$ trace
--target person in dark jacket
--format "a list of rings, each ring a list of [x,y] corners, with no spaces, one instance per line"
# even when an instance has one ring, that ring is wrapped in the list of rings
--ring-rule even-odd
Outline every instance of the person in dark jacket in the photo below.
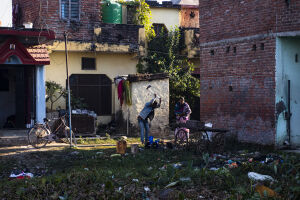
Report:
[[[149,130],[149,120],[152,121],[154,117],[154,111],[155,109],[160,107],[161,103],[161,98],[157,99],[155,94],[155,98],[145,104],[144,108],[143,108],[138,117],[138,123],[140,128],[140,132],[141,140],[142,144],[146,144],[148,140]],[[145,132],[145,136],[144,134]]]

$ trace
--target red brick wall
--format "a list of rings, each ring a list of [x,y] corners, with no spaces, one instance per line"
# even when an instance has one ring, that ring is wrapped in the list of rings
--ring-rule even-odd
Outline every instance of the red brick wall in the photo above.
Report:
[[[292,1],[288,7],[285,0],[213,0],[201,0],[199,9],[200,13],[200,74],[201,86],[200,109],[201,121],[212,122],[215,127],[229,129],[233,134],[237,134],[239,140],[249,142],[264,144],[275,144],[275,124],[276,126],[275,113],[275,56],[276,38],[273,33],[292,31],[300,31],[300,1]],[[253,45],[256,45],[256,50],[253,49]],[[236,53],[232,50],[236,47]],[[262,42],[264,45],[263,49],[261,46]]]
[[[300,30],[300,1],[295,0],[291,0],[288,7],[285,0],[207,0],[200,0],[199,8],[200,12],[200,27],[201,42],[206,42],[237,37],[246,36],[262,33],[278,32],[287,31]]]
[[[60,9],[59,0],[13,0],[13,4],[19,3],[22,13],[22,21],[26,22],[30,21],[34,23],[34,27],[37,28],[51,29],[51,30],[55,31],[57,39],[63,39],[63,35],[64,31],[69,32],[69,39],[72,40],[88,41],[92,40],[94,26],[100,25],[101,17],[101,9],[100,0],[80,0],[80,18],[79,22],[75,23],[69,22],[60,18]]]

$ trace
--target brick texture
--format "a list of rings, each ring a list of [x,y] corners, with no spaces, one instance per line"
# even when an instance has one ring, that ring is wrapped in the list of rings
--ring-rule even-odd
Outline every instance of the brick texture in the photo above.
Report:
[[[201,86],[200,109],[200,117],[201,121],[212,122],[215,127],[229,129],[232,134],[236,134],[240,141],[264,144],[275,144],[276,125],[275,112],[275,61],[276,38],[274,34],[282,32],[296,31],[300,31],[300,1],[295,1],[291,0],[288,6],[284,0],[214,0],[200,0],[199,10],[200,14],[200,76]]]
[[[101,9],[100,0],[80,0],[80,21],[72,22],[61,19],[60,14],[60,9],[59,0],[13,0],[13,5],[18,3],[20,7],[21,15],[21,24],[24,22],[32,22],[35,29],[36,28],[50,29],[56,32],[56,39],[63,39],[63,34],[65,31],[69,32],[69,40],[90,41],[93,39],[94,27],[99,25],[101,21]]]

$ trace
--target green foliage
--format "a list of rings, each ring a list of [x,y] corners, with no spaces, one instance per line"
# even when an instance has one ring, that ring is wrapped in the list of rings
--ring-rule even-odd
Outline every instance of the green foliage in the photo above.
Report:
[[[66,89],[65,89],[59,84],[53,81],[46,81],[46,93],[47,97],[46,98],[46,102],[50,101],[50,110],[53,110],[53,104],[58,101],[61,97],[65,97],[65,96],[67,93]]]
[[[153,38],[154,36],[155,38],[155,33],[153,29],[153,26],[150,20],[151,20],[151,11],[149,5],[144,1],[146,0],[138,0],[128,1],[120,0],[119,2],[124,5],[129,6],[136,7],[136,14],[135,19],[136,19],[135,23],[144,26],[146,34],[146,36],[148,40]]]
[[[200,81],[192,75],[194,68],[193,64],[189,62],[187,58],[180,53],[184,48],[184,43],[182,38],[180,29],[176,28],[168,33],[164,30],[154,38],[149,41],[148,46],[148,52],[146,56],[141,59],[137,67],[139,73],[158,73],[165,72],[170,75],[170,117],[174,116],[173,114],[174,106],[178,100],[179,96],[184,96],[191,107],[196,103],[197,99],[200,95]],[[142,67],[142,63],[145,65]]]
[[[71,105],[72,109],[87,109],[88,107],[88,105],[84,102],[84,98],[76,97],[71,93]]]

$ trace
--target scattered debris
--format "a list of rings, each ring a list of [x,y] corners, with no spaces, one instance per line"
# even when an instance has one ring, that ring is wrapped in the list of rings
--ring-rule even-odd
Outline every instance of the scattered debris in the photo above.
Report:
[[[78,155],[80,153],[78,151],[74,151],[69,154],[73,155]]]
[[[172,187],[178,184],[178,181],[174,181],[176,182],[172,182],[165,187],[166,188]]]
[[[263,175],[255,172],[249,172],[248,175],[249,179],[253,180],[254,181],[274,181],[274,180],[271,176],[267,175]]]
[[[132,179],[133,182],[139,182],[139,180],[137,179]]]
[[[173,167],[177,169],[181,168],[182,167],[182,163],[176,163],[172,165],[174,166]]]
[[[260,194],[260,197],[276,197],[278,196],[276,192],[268,187],[267,187],[263,185],[256,185],[255,190],[257,192]]]
[[[31,173],[25,173],[23,172],[19,174],[13,174],[15,173],[10,174],[9,178],[23,179],[26,178],[32,178],[35,176]]]
[[[121,154],[113,154],[109,157],[113,157],[111,158],[116,157],[121,157]]]
[[[191,180],[191,178],[189,177],[184,177],[180,178],[180,181],[185,182],[190,182]]]
[[[137,154],[138,152],[138,145],[137,144],[133,144],[132,146],[131,144],[131,153],[133,154]]]
[[[151,191],[149,187],[147,186],[145,186],[144,189],[146,192],[150,192]]]

